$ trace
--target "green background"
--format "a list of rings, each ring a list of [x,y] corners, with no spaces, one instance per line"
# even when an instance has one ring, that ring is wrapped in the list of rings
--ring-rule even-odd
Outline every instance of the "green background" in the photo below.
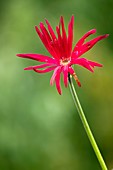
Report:
[[[67,25],[72,14],[75,16],[74,33],[74,45],[81,36],[92,28],[97,28],[97,35],[109,33],[110,35],[108,38],[100,42],[92,49],[83,56],[89,59],[101,63],[105,66],[102,68],[96,68],[94,74],[81,67],[75,66],[76,72],[82,84],[81,88],[77,87],[76,83],[74,83],[79,97],[85,112],[87,118],[109,170],[113,168],[113,32],[113,0],[66,0],[34,0],[30,1],[16,0],[1,0],[0,3],[0,170],[84,170],[100,170],[101,168],[87,137],[80,119],[75,107],[70,93],[69,88],[65,88],[62,81],[62,89],[63,93],[60,97],[57,92],[55,86],[51,87],[49,83],[52,72],[41,75],[31,71],[24,71],[23,68],[32,65],[38,64],[37,62],[15,57],[17,53],[41,53],[45,55],[49,55],[39,39],[35,31],[34,26],[37,25],[46,18],[48,19],[54,28],[58,23],[61,14],[65,17],[65,24]]]

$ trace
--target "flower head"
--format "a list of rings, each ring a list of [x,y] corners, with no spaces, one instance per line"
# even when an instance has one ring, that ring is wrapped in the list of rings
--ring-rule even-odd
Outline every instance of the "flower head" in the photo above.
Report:
[[[102,67],[102,65],[96,62],[88,60],[89,59],[79,57],[89,50],[99,41],[103,39],[108,37],[108,34],[102,35],[99,36],[87,42],[85,42],[86,38],[95,33],[97,29],[93,29],[84,34],[82,38],[80,39],[72,50],[73,36],[74,16],[72,16],[68,25],[68,34],[66,34],[66,32],[64,24],[64,19],[61,15],[60,20],[58,27],[57,25],[56,28],[56,35],[47,19],[45,19],[46,25],[47,27],[41,22],[39,26],[35,26],[36,31],[41,40],[45,47],[48,51],[50,53],[51,57],[40,54],[17,54],[17,56],[24,58],[32,59],[38,61],[43,62],[43,64],[34,66],[30,66],[24,69],[25,70],[33,70],[38,73],[44,73],[49,72],[54,70],[53,74],[50,81],[51,86],[54,82],[56,83],[56,87],[60,95],[61,94],[60,79],[61,73],[63,74],[63,78],[65,87],[69,86],[68,85],[68,74],[71,74],[74,78],[79,86],[81,86],[81,84],[73,68],[72,69],[72,65],[76,64],[84,67],[90,71],[93,72],[93,68],[96,67]]]

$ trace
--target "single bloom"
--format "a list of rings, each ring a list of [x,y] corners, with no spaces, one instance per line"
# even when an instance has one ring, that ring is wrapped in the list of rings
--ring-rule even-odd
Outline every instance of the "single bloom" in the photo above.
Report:
[[[72,16],[68,25],[68,34],[66,34],[66,28],[65,30],[64,19],[62,15],[58,26],[56,26],[56,35],[47,19],[45,19],[46,27],[42,21],[39,25],[39,27],[35,26],[36,31],[42,42],[50,54],[50,56],[46,56],[41,54],[30,54],[32,53],[24,54],[17,54],[18,57],[26,58],[35,60],[41,62],[43,62],[43,64],[34,66],[30,66],[26,68],[23,69],[26,70],[33,70],[38,73],[46,73],[52,71],[54,71],[52,76],[50,80],[50,85],[53,85],[54,81],[56,83],[56,87],[60,95],[62,93],[61,90],[60,82],[61,72],[63,75],[63,79],[65,87],[69,86],[68,85],[68,74],[72,75],[76,81],[79,87],[81,84],[72,66],[72,65],[76,65],[76,64],[84,67],[90,71],[93,72],[94,67],[102,67],[102,65],[96,62],[88,60],[89,59],[79,57],[89,50],[99,41],[103,39],[108,37],[108,34],[102,35],[99,36],[87,42],[85,42],[86,38],[95,33],[97,29],[93,29],[89,31],[85,34],[83,36],[72,49],[73,37],[74,17],[75,16]]]

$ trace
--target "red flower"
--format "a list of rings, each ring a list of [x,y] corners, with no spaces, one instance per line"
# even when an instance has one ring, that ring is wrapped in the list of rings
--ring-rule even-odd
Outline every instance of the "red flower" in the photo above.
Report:
[[[61,94],[60,79],[61,72],[62,74],[63,72],[63,76],[65,87],[67,87],[68,83],[68,74],[71,74],[74,78],[79,86],[81,86],[81,85],[73,68],[72,67],[73,63],[84,67],[93,73],[93,69],[96,65],[98,67],[102,67],[102,65],[96,62],[91,61],[84,58],[80,58],[80,56],[89,50],[99,41],[103,39],[108,37],[108,34],[102,35],[99,36],[85,43],[85,39],[92,34],[96,33],[96,29],[93,29],[89,31],[78,41],[73,50],[72,49],[73,36],[74,16],[72,16],[70,21],[68,25],[68,34],[67,36],[64,24],[64,19],[61,15],[60,20],[60,21],[58,26],[56,26],[56,30],[57,36],[55,34],[49,22],[45,18],[45,20],[47,27],[41,22],[39,26],[41,30],[39,30],[38,26],[35,26],[36,31],[41,40],[48,51],[52,57],[50,57],[40,54],[17,54],[17,56],[24,58],[32,59],[37,61],[44,62],[45,63],[40,65],[34,66],[30,66],[24,69],[25,70],[33,70],[38,73],[45,73],[54,70],[54,72],[51,78],[50,83],[52,86],[55,80],[56,84],[56,87],[60,95]]]

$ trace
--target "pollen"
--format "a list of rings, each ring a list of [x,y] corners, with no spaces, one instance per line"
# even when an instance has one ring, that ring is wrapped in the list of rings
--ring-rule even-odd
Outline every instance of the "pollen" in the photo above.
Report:
[[[63,59],[60,61],[60,65],[66,66],[66,65],[70,64],[70,59]]]

